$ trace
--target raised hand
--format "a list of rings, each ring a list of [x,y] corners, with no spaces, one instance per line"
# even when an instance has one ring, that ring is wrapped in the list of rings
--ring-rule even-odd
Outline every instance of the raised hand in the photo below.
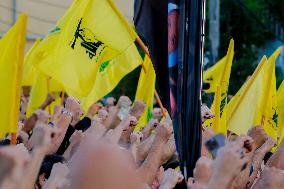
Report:
[[[70,183],[67,177],[70,171],[66,165],[62,163],[57,163],[53,165],[50,176],[47,182],[43,187],[43,189],[56,188],[68,188],[70,185]]]
[[[136,117],[137,120],[139,120],[139,119],[143,113],[146,107],[146,104],[142,101],[135,101],[132,108],[130,109],[129,114]]]
[[[267,135],[264,130],[262,126],[253,126],[248,132],[248,136],[250,136],[254,141],[255,148],[254,146],[255,150],[256,149],[263,145],[266,140],[267,136]]]
[[[211,110],[210,110],[206,104],[202,104],[201,109],[201,119],[203,124],[207,119],[213,118],[215,116]]]
[[[39,109],[37,109],[34,113],[37,117],[37,123],[43,124],[47,124],[50,117],[49,113],[43,110]]]
[[[118,104],[117,102],[118,107],[121,107],[119,108],[123,107],[127,107],[131,106],[132,102],[129,97],[125,96],[121,96],[119,99]]]
[[[199,158],[196,164],[196,166],[194,170],[194,177],[196,182],[203,186],[206,186],[209,182],[211,178],[213,173],[212,166],[212,160],[206,157],[203,156]]]
[[[91,120],[95,115],[96,114],[97,114],[99,110],[103,108],[103,105],[100,103],[96,103],[92,104],[89,108],[87,114],[87,118],[88,116]]]
[[[72,114],[72,120],[71,125],[75,126],[74,125],[79,122],[80,118],[84,113],[78,101],[71,97],[68,97],[66,101],[65,108],[66,110]]]
[[[157,138],[163,140],[161,141],[167,142],[173,132],[173,128],[168,124],[162,124],[158,126],[156,130],[156,136]]]
[[[159,188],[160,189],[171,189],[175,187],[177,183],[180,183],[183,179],[183,175],[178,171],[170,168],[165,171],[163,179]]]
[[[131,132],[130,139],[131,144],[136,144],[136,145],[140,143],[143,139],[143,135],[142,132],[133,132],[132,134]]]
[[[53,123],[57,123],[60,118],[61,114],[62,116],[63,111],[63,107],[58,105],[54,107],[54,113],[51,120]]]
[[[284,184],[284,175],[283,170],[275,168],[276,167],[265,167],[262,173],[260,178],[256,184],[258,187],[254,187],[252,188],[256,188],[267,189],[265,188],[274,189],[282,189]]]
[[[59,134],[57,129],[56,128],[52,128],[47,125],[39,124],[37,124],[34,129],[33,132],[33,133],[29,141],[28,140],[29,148],[32,149],[38,149],[45,154],[47,154],[49,153],[51,149],[53,144],[55,143],[55,140],[58,135]]]
[[[153,130],[155,130],[155,129],[158,125],[159,123],[157,119],[151,119],[146,127],[144,128],[143,128],[142,132],[144,137],[143,141],[144,140],[150,136]]]
[[[246,167],[250,159],[250,157],[244,148],[244,143],[238,142],[232,142],[230,143],[229,143],[218,151],[217,157],[213,163],[212,164],[212,168],[213,172],[212,176],[208,185],[208,188],[213,189],[226,189],[230,186],[232,182],[241,171],[242,170]]]

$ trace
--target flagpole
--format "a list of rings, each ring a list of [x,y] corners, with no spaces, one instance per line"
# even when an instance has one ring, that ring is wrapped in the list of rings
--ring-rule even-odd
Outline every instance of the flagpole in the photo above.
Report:
[[[47,78],[47,91],[49,95],[50,92],[50,78]],[[48,111],[51,116],[51,108],[49,104],[48,106]]]
[[[15,133],[11,133],[11,139],[10,144],[12,145],[16,145],[17,143],[17,139],[16,141],[17,137],[17,134]]]
[[[158,94],[155,88],[154,95],[155,97],[159,106],[161,109],[163,116],[165,117],[167,116],[167,112],[166,114],[164,107]],[[150,54],[147,48],[144,44],[140,38],[136,38],[136,41],[143,50],[146,55],[150,57]],[[143,70],[144,70],[145,73],[146,71],[146,69],[143,63],[142,62],[142,66],[141,64]]]
[[[65,91],[63,90],[61,94],[62,95],[61,98],[61,105],[63,106],[64,105],[64,101]]]
[[[133,29],[128,22],[129,21],[126,21],[124,17],[116,6],[113,2],[112,0],[107,0],[112,8],[117,14],[121,19],[125,25],[131,35],[131,36],[135,36],[136,39],[135,40],[140,46],[143,50],[145,54],[146,54],[150,57],[151,57],[149,52],[147,48],[139,37]],[[158,104],[161,109],[163,116],[166,117],[167,115],[167,114],[162,103],[160,98],[156,90],[155,89],[154,94]],[[146,72],[145,66],[144,66],[142,62],[142,67],[145,72]]]

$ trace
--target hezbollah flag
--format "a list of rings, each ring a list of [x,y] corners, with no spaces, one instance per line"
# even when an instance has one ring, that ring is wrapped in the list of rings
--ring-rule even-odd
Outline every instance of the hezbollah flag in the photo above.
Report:
[[[241,93],[237,98],[237,102],[234,102],[234,106],[232,106],[231,113],[227,117],[227,123],[228,129],[238,135],[242,134],[246,134],[250,127],[257,124],[261,124],[263,108],[264,105],[263,100],[267,95],[264,93],[266,90],[265,82],[271,74],[271,73],[268,74],[267,58],[264,56],[258,65],[256,69],[253,74],[247,82]]]
[[[230,116],[228,116],[228,129],[233,132],[239,135],[242,134],[246,134],[250,127],[254,125],[260,125],[262,124],[270,136],[276,136],[269,132],[267,122],[271,122],[273,119],[272,111],[273,113],[273,101],[272,94],[270,91],[270,87],[273,81],[273,77],[275,74],[274,70],[276,65],[271,57],[268,62],[266,57],[264,56],[261,61],[257,68],[249,80],[248,80],[246,85],[234,106]]]
[[[136,33],[128,25],[111,0],[76,0],[52,32],[45,39],[37,52],[39,62],[34,62],[35,66],[41,71],[63,85],[68,93],[81,98],[84,101],[92,102],[87,104],[92,104],[112,90],[121,78],[142,63],[142,61],[134,43],[137,37]],[[121,66],[120,70],[114,69]],[[99,83],[105,81],[107,83]]]
[[[265,100],[266,104],[265,103],[264,110],[262,124],[264,127],[264,129],[269,136],[275,139],[277,139],[278,135],[278,117],[277,98],[276,86],[275,69],[275,62],[282,50],[281,46],[274,52],[268,60],[268,63],[270,67],[271,77],[268,78],[266,86],[267,84],[267,90],[268,96]]]
[[[37,71],[33,66],[31,62],[33,58],[34,53],[40,42],[40,39],[37,39],[34,43],[33,45],[26,55],[24,61],[23,73],[22,86],[32,86],[33,83],[37,74]]]
[[[215,117],[207,121],[203,124],[208,125],[208,124],[213,126],[213,130],[217,133],[222,133],[225,135],[227,134],[226,119],[220,119],[226,117],[226,112],[224,112],[224,109],[227,103],[227,93],[228,89],[232,63],[234,54],[234,41],[235,40],[231,39],[227,53],[227,55],[221,61],[211,68],[206,72],[205,71],[204,77],[206,81],[209,81],[208,78],[213,78],[218,76],[218,78],[212,81],[215,81],[210,84],[210,89],[208,90],[212,89],[215,93],[215,95],[213,103],[211,109],[215,116]],[[219,87],[219,91],[217,91],[218,86]],[[211,124],[213,120],[214,124]]]
[[[142,115],[139,120],[138,124],[135,129],[136,130],[138,131],[145,127],[146,125],[152,117],[152,113],[154,97],[155,85],[156,80],[156,76],[154,68],[150,58],[146,55],[144,61],[141,71],[138,83],[135,100],[139,100],[144,102],[146,105],[146,107]]]
[[[224,90],[227,94],[227,92],[231,70],[232,63],[234,54],[234,41],[235,40],[231,39],[227,53],[227,55],[214,65],[204,72],[203,79],[204,82],[210,84],[210,88],[206,90],[203,90],[207,93],[215,93],[216,91],[216,86],[219,85],[220,85],[222,89],[222,94]]]
[[[234,111],[234,109],[237,103],[242,95],[246,89],[250,79],[253,78],[254,80],[254,77],[249,77],[246,81],[234,96],[225,107],[224,110],[226,117],[221,117],[222,121],[225,121],[222,119],[226,119],[226,123],[228,120],[231,116]],[[262,69],[265,64],[262,62],[266,61],[266,57],[264,56],[261,61],[257,67],[255,71],[255,73],[257,73]],[[228,128],[228,125],[227,126]]]
[[[31,89],[30,96],[27,108],[27,112],[26,113],[27,117],[31,115],[35,110],[39,108],[46,99],[48,93],[63,91],[62,86],[47,76],[39,72],[38,72],[34,81]],[[58,104],[54,104],[53,102],[53,105],[60,105]],[[53,112],[48,112],[51,113]]]
[[[284,80],[283,80],[277,91],[277,101],[278,113],[279,117],[278,115],[279,120],[278,118],[278,123],[280,134],[280,141],[278,142],[281,142],[284,137],[284,128],[283,130],[284,122]]]
[[[0,130],[1,136],[6,133],[16,133],[18,125],[18,119],[20,107],[21,83],[23,66],[24,58],[24,52],[26,41],[27,14],[22,14],[18,19],[17,23],[8,31],[0,41],[0,68],[1,72],[0,77],[0,86],[1,90],[0,97],[0,121],[1,119]]]
[[[226,137],[227,133],[227,129],[225,124],[224,127],[221,123],[221,107],[220,109],[221,103],[221,97],[222,99],[221,90],[221,86],[217,85],[216,87],[216,91],[214,99],[214,101],[213,105],[211,109],[213,110],[215,116],[212,119],[212,129],[213,129],[215,133],[221,133],[225,135]]]
[[[239,90],[229,102],[225,107],[223,111],[224,113],[225,115],[226,113],[226,117],[222,117],[221,119],[223,123],[223,121],[227,122],[228,121],[228,117],[230,117],[233,111],[234,106],[235,106],[239,99],[239,98],[243,92],[246,87],[246,86],[248,82],[249,81],[246,81]],[[224,119],[226,120],[223,120]]]

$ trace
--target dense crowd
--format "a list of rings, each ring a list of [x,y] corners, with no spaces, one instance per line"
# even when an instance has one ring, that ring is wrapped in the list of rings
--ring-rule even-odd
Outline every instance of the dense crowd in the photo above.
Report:
[[[10,145],[10,134],[1,140],[0,157],[0,184],[2,189],[95,189],[171,189],[185,180],[178,168],[179,164],[173,132],[172,122],[169,116],[164,118],[160,108],[153,108],[153,117],[145,127],[140,130],[135,129],[139,119],[145,108],[145,103],[138,101],[132,102],[128,97],[122,96],[116,101],[112,96],[90,106],[88,111],[84,112],[79,102],[71,97],[65,97],[64,106],[55,106],[53,116],[44,110],[54,99],[53,95],[49,94],[44,103],[29,117],[24,116],[29,97],[22,96],[17,138],[17,145]],[[214,160],[205,146],[205,142],[216,135],[210,127],[203,130],[202,143],[202,156],[197,162],[194,171],[194,176],[186,181],[188,189],[279,189],[284,187],[284,160],[284,142],[281,143],[275,152],[271,153],[272,148],[276,145],[277,141],[267,136],[262,126],[253,126],[246,135],[238,136],[233,133],[228,133],[225,145],[219,149]],[[214,116],[206,105],[202,105],[202,122]],[[124,111],[126,106],[130,111]]]

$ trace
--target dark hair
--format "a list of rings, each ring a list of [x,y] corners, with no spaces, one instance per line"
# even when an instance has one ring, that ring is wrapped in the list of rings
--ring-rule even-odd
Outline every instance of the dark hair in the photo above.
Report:
[[[61,162],[61,163],[65,161],[63,156],[59,155],[47,155],[44,160],[41,166],[39,173],[39,175],[44,174],[45,174],[45,178],[48,179],[50,175],[52,168],[55,163],[57,163]]]
[[[36,185],[38,189],[41,189],[41,186],[39,182],[39,176],[43,174],[45,175],[43,176],[47,179],[49,178],[52,168],[55,163],[57,163],[61,162],[61,163],[65,161],[64,157],[60,155],[47,155],[44,159],[41,166],[36,183],[34,184]]]

